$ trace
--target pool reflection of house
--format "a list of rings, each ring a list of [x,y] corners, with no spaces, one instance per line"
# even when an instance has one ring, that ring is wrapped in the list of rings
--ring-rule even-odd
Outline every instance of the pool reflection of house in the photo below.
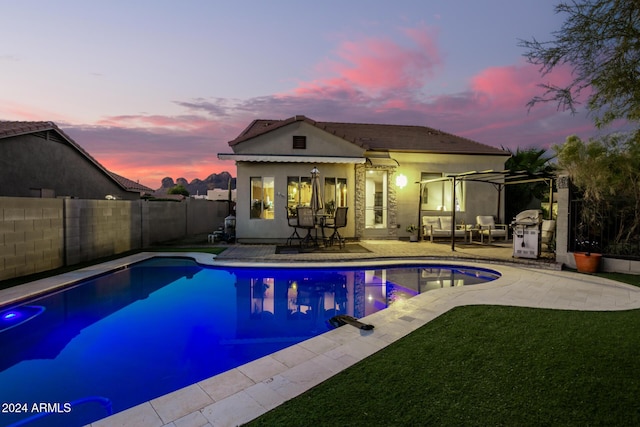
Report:
[[[291,233],[287,220],[287,210],[299,205],[309,205],[311,197],[311,171],[314,166],[318,168],[323,186],[324,211],[329,214],[337,207],[348,206],[348,224],[341,235],[351,238],[396,239],[409,236],[405,228],[411,224],[419,225],[419,218],[424,215],[451,215],[451,206],[456,206],[456,221],[473,224],[477,215],[501,215],[504,204],[495,188],[485,183],[457,181],[454,202],[451,181],[433,182],[420,187],[417,182],[469,171],[503,170],[508,152],[428,127],[418,126],[317,122],[304,116],[295,116],[285,120],[255,120],[236,138],[228,143],[234,153],[219,153],[218,158],[237,161],[237,179],[236,234],[238,242],[284,242]]]
[[[236,339],[224,341],[224,344],[297,342],[303,337],[313,336],[318,332],[328,328],[328,319],[340,314],[346,314],[359,318],[369,315],[415,295],[419,292],[418,274],[416,269],[398,272],[408,283],[402,285],[389,281],[386,269],[374,270],[336,271],[284,269],[273,271],[239,270],[234,271],[236,277],[237,303],[236,318],[237,334]]]

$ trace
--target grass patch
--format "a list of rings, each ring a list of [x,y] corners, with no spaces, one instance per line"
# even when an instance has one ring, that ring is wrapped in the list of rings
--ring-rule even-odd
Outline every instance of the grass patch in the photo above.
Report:
[[[288,426],[311,425],[319,426],[408,425],[494,426],[581,425],[640,425],[640,407],[637,402],[640,384],[640,310],[617,312],[584,312],[493,306],[467,306],[453,309],[414,332],[296,398],[289,401],[246,425],[251,426]]]
[[[635,275],[623,273],[596,273],[596,275],[602,277],[610,279],[629,284],[640,287],[640,275]]]

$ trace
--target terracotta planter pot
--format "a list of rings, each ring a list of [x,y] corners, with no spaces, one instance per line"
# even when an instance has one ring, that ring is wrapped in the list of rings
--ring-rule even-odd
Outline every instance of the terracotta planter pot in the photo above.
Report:
[[[602,255],[597,253],[593,253],[575,252],[574,257],[576,265],[578,272],[587,273],[594,273],[598,270]]]

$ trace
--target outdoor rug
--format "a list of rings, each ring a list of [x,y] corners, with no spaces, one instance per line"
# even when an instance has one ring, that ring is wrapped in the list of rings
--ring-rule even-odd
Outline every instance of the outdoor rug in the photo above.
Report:
[[[332,246],[322,247],[301,247],[296,245],[288,246],[276,246],[275,253],[278,254],[287,254],[310,253],[346,253],[344,254],[353,253],[369,253],[372,252],[358,244],[354,243],[350,243],[341,248],[337,244]]]

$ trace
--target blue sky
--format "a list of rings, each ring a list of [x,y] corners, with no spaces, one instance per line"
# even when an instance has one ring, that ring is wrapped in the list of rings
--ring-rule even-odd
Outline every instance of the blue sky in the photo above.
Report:
[[[571,77],[566,69],[543,81],[536,67],[526,63],[518,39],[550,40],[552,31],[559,29],[565,17],[554,13],[555,0],[358,0],[294,1],[290,0],[166,1],[0,0],[2,14],[0,32],[0,120],[52,120],[108,169],[156,189],[164,177],[204,178],[211,173],[227,170],[235,175],[234,163],[218,161],[216,153],[231,152],[227,144],[255,118],[280,119],[303,114],[315,120],[427,125],[497,147],[546,147],[563,142],[571,133],[587,138],[595,133],[589,117],[583,113],[574,116],[556,109],[556,105],[541,105],[528,112],[526,102],[541,91],[536,85],[546,81],[562,82]]]

